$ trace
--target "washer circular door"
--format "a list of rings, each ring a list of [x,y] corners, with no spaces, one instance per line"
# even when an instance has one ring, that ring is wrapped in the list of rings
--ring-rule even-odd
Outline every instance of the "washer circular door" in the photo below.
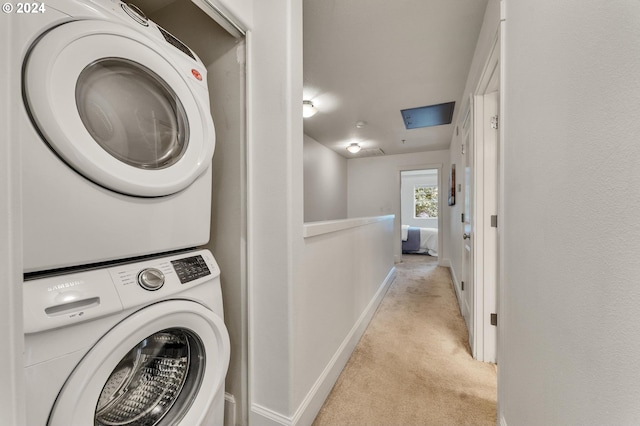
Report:
[[[195,92],[189,80],[195,78],[189,70],[187,75],[172,63],[165,48],[136,31],[121,24],[106,21],[86,20],[67,23],[54,28],[40,38],[29,53],[24,69],[23,88],[28,109],[34,123],[50,147],[69,165],[82,175],[97,184],[117,192],[135,196],[150,197],[170,195],[186,188],[209,167],[215,146],[215,133],[207,99]]]
[[[104,426],[118,425],[173,426],[191,426],[203,423],[216,397],[222,398],[224,381],[229,361],[229,338],[222,319],[198,303],[181,300],[171,300],[151,305],[127,317],[101,338],[76,367],[58,395],[49,419],[49,426],[87,425]]]

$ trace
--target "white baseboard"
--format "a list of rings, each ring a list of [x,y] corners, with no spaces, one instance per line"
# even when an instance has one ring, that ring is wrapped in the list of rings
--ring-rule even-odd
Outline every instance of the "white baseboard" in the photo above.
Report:
[[[454,270],[453,267],[449,266],[449,270],[451,275],[452,280],[454,289],[456,294],[460,311],[462,312],[463,302],[460,285],[460,283],[457,278]]]
[[[292,426],[292,419],[286,416],[255,403],[251,405],[251,409],[249,423],[253,426]]]
[[[379,305],[396,276],[396,268],[392,267],[385,279],[381,284],[376,293],[362,313],[308,393],[292,417],[288,417],[257,404],[251,404],[250,421],[252,425],[267,426],[287,426],[308,425],[312,423],[334,385],[356,346],[374,315]]]
[[[225,393],[224,416],[224,426],[236,426],[236,404],[235,397],[229,393]]]

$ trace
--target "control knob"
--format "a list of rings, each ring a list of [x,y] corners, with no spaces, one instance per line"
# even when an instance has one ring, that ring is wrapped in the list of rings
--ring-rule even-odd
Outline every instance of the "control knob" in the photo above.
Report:
[[[138,282],[141,287],[145,289],[150,291],[154,291],[160,289],[163,285],[165,281],[165,276],[161,270],[154,268],[146,268],[139,272],[138,277]]]
[[[135,21],[140,24],[145,26],[149,26],[148,19],[144,13],[135,5],[131,3],[122,3],[121,6],[124,11]]]

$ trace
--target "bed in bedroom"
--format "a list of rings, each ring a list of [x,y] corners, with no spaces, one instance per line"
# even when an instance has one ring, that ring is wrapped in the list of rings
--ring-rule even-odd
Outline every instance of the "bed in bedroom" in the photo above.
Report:
[[[402,253],[411,254],[427,254],[433,256],[438,256],[438,229],[434,228],[424,228],[414,227],[406,225],[402,225]]]

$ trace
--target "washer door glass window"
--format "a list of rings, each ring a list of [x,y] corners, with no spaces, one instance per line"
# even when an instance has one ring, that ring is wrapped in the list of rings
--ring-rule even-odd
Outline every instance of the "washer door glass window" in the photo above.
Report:
[[[130,425],[142,425],[149,426],[161,424],[173,425],[177,423],[188,410],[201,383],[205,366],[205,361],[203,345],[199,338],[187,330],[176,328],[160,331],[146,338],[133,348],[129,352],[118,364],[109,377],[99,397],[95,413],[95,426]]]
[[[95,141],[112,156],[129,165],[143,169],[159,169],[171,166],[181,158],[185,151],[188,139],[188,123],[184,108],[173,90],[154,72],[138,63],[120,58],[107,58],[95,62],[86,67],[79,76],[76,88],[76,100],[81,120]]]

